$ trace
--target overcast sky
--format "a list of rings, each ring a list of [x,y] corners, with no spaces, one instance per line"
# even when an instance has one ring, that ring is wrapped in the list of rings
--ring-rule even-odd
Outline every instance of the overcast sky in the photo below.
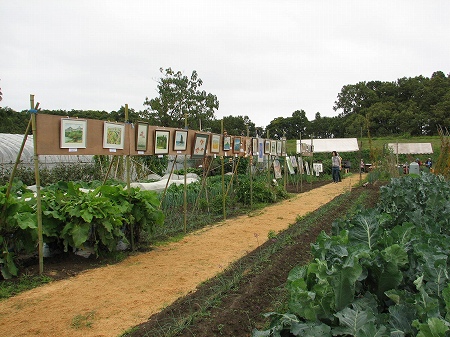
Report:
[[[195,69],[203,82],[202,90],[217,95],[220,105],[215,117],[246,115],[258,126],[267,126],[275,117],[290,117],[295,110],[305,110],[309,120],[313,120],[316,113],[331,117],[339,114],[332,109],[338,94],[344,85],[373,80],[394,81],[401,77],[430,76],[437,70],[450,74],[450,0],[381,0],[375,1],[295,0],[162,0],[158,1],[114,0],[0,0],[0,86],[3,96],[0,106],[20,111],[29,108],[29,95],[34,94],[42,109],[57,110],[117,110],[126,104],[137,111],[144,110],[144,99],[157,97],[157,81],[162,75],[158,69],[171,67],[189,76]]]

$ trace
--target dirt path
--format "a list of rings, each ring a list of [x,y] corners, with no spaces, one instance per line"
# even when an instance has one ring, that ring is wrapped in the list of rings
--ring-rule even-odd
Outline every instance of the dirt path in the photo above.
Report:
[[[147,320],[150,316],[196,288],[198,284],[212,277],[233,262],[266,241],[268,232],[273,231],[277,232],[285,229],[294,222],[297,216],[302,216],[317,209],[359,182],[359,175],[355,175],[338,184],[329,184],[305,193],[300,194],[288,200],[248,215],[224,221],[215,226],[188,235],[181,241],[157,248],[149,252],[130,257],[121,263],[86,271],[73,278],[51,283],[0,302],[0,336],[118,336],[126,330]]]

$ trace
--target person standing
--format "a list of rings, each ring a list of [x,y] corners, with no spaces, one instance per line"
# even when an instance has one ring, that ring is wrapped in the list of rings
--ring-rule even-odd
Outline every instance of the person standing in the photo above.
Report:
[[[340,180],[340,173],[341,163],[341,159],[335,150],[332,153],[332,175],[333,181],[334,183],[338,183]]]

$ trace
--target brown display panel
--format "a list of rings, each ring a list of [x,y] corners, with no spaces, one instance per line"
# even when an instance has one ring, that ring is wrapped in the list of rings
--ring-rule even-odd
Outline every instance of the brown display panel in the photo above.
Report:
[[[175,131],[181,129],[172,128],[148,125],[147,150],[139,152],[136,148],[136,124],[125,124],[125,128],[124,149],[113,149],[103,148],[103,134],[105,121],[99,120],[82,118],[87,121],[86,148],[70,149],[72,148],[60,148],[61,140],[60,136],[61,128],[61,120],[69,117],[44,114],[36,114],[36,129],[37,151],[37,155],[142,155],[154,155],[154,136],[156,130],[165,130],[170,131],[169,148],[169,155],[191,155],[195,136],[200,131],[194,130],[188,130],[186,151],[174,150]],[[210,156],[214,155],[221,156],[225,154],[221,146],[219,153],[211,153],[208,143],[208,148],[206,156]],[[245,151],[243,152],[234,154],[234,155],[245,156]],[[241,142],[247,142],[246,137],[241,137]],[[207,134],[211,137],[212,133],[201,132]],[[228,154],[233,154],[229,149]]]

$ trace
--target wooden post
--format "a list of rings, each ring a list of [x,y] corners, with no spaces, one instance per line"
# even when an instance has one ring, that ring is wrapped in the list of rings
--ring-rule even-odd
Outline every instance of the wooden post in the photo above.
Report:
[[[34,105],[34,95],[30,94],[30,108],[32,128],[33,137],[34,157],[33,156],[35,174],[36,188],[36,194],[37,206],[36,211],[37,215],[38,235],[38,243],[39,265],[39,273],[42,274],[43,272],[43,240],[42,217],[42,212],[41,197],[40,184],[39,165],[39,161],[37,151],[37,141],[36,122],[36,118],[37,110]]]
[[[126,156],[126,167],[127,175],[126,173],[127,184],[127,188],[129,200],[129,202],[131,198],[130,183],[131,179],[130,168],[130,148],[127,155]],[[130,226],[131,246],[131,250],[133,251],[135,250],[134,233],[134,226],[130,221]],[[128,104],[125,104],[125,123],[129,123],[129,119]],[[129,140],[131,135],[131,130],[129,128]],[[128,143],[131,144],[131,142]]]
[[[187,156],[185,153],[184,158],[184,192],[183,197],[184,201],[183,202],[184,222],[184,233],[188,232],[187,231]],[[184,114],[185,118],[185,130],[189,129],[188,128],[188,114],[186,113]]]
[[[222,185],[222,197],[223,217],[224,221],[226,218],[226,200],[225,187],[225,183],[224,174],[225,176],[224,169],[224,155],[222,155],[221,158],[221,165]],[[221,131],[222,137],[225,136],[224,133],[224,129],[223,118],[221,121]]]
[[[301,168],[299,165],[300,179],[300,192],[303,192],[302,186],[303,187],[302,183],[303,173],[303,161],[302,150],[302,146],[301,139],[302,141],[301,133],[300,131],[300,150],[301,166],[302,164]]]
[[[270,163],[271,155],[270,150],[267,156],[267,180],[268,178],[267,182],[270,184],[271,184],[270,169]],[[267,139],[269,139],[269,130],[267,130],[266,135]],[[270,148],[271,150],[271,145]]]

